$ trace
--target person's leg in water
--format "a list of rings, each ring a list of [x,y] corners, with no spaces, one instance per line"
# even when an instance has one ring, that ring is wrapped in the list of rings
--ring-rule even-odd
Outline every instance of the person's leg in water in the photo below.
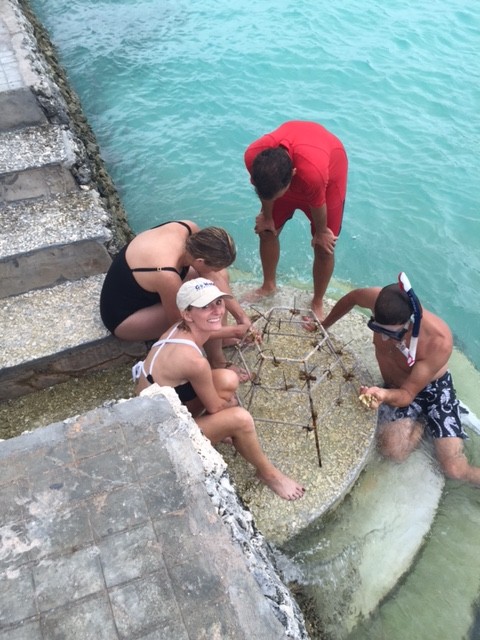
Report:
[[[280,234],[285,224],[293,215],[297,206],[296,203],[285,196],[275,199],[272,215],[276,229],[275,233],[270,230],[266,230],[259,233],[259,250],[263,275],[263,282],[261,287],[247,294],[241,299],[245,302],[254,302],[275,293],[277,289],[276,282],[276,274],[280,256]]]
[[[450,479],[465,481],[480,487],[480,468],[470,465],[464,452],[464,444],[462,438],[455,437],[434,438],[434,443],[436,455],[443,473]]]
[[[329,253],[317,245],[314,245],[314,258],[312,271],[313,279],[313,287],[314,293],[311,304],[311,308],[314,315],[321,323],[324,319],[324,298],[334,270],[335,262],[335,257],[334,253]],[[341,230],[343,215],[344,201],[336,189],[332,189],[327,192],[328,203],[327,204],[327,222],[328,228],[332,235],[337,240]],[[312,331],[317,328],[314,320],[304,317],[304,328]],[[311,217],[305,209],[303,209],[307,216],[311,222],[311,233],[313,238],[315,231]]]
[[[397,462],[404,462],[408,457],[419,445],[423,435],[424,427],[422,423],[409,418],[404,418],[383,423],[378,426],[378,446],[382,455]]]
[[[295,500],[304,496],[305,488],[291,478],[285,475],[271,463],[261,448],[256,432],[253,418],[244,408],[238,406],[225,409],[215,414],[204,414],[196,419],[197,424],[207,438],[214,444],[222,441],[226,438],[230,437],[236,450],[251,464],[255,467],[258,478],[280,497],[287,500]]]

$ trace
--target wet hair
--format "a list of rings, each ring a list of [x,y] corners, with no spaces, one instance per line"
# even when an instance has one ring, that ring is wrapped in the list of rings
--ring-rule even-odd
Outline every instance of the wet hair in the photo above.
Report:
[[[215,268],[221,269],[226,268],[232,264],[236,258],[236,247],[233,239],[224,229],[216,227],[206,227],[188,237],[186,241],[186,249],[194,259],[200,258],[204,260],[206,265]]]
[[[375,303],[374,312],[374,317],[376,322],[387,325],[398,324],[403,324],[407,322],[413,313],[413,309],[408,294],[402,289],[398,283],[394,283],[386,286],[381,290]]]
[[[266,200],[270,200],[280,191],[287,187],[291,182],[293,175],[293,164],[287,151],[281,147],[277,147],[267,149],[259,153],[255,158],[252,165],[251,178],[256,192],[260,199]]]

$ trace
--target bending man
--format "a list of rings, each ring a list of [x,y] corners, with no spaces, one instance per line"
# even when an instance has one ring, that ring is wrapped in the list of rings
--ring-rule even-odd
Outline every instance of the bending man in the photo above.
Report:
[[[284,225],[293,215],[296,209],[301,209],[310,220],[312,239],[311,243],[314,250],[312,310],[319,320],[323,320],[323,299],[334,269],[334,250],[341,228],[346,194],[348,163],[345,150],[340,140],[321,125],[313,122],[290,121],[252,143],[245,152],[245,163],[251,177],[251,181],[261,202],[261,210],[256,219],[255,231],[260,237],[260,254],[264,278],[262,286],[251,295],[250,299],[269,295],[276,290],[276,270],[280,255],[279,237]]]

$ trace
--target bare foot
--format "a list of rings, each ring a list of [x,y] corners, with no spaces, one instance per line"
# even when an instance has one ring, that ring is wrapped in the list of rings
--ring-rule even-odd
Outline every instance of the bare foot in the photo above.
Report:
[[[316,319],[315,319],[311,316],[302,316],[302,326],[306,331],[313,332],[317,331],[319,327],[319,324]]]
[[[305,330],[312,332],[316,331],[319,327],[319,323],[324,321],[323,300],[320,304],[316,303],[312,300],[311,306],[312,312],[312,316],[302,316],[302,325]]]
[[[228,363],[227,368],[232,369],[238,375],[240,382],[240,383],[244,383],[252,379],[252,375],[245,369],[233,364],[229,364]]]
[[[253,375],[243,368],[228,361],[214,366],[212,364],[212,369],[230,369],[236,373],[241,383],[247,382],[252,379]]]
[[[263,476],[257,472],[257,477],[281,498],[292,501],[303,497],[306,489],[292,479],[281,472],[276,468],[273,473]]]
[[[320,302],[320,304],[316,303],[312,300],[311,307],[312,313],[313,311],[313,316],[316,317],[321,323],[325,319],[323,307],[323,301]]]
[[[245,302],[250,303],[256,302],[266,297],[273,295],[276,291],[276,287],[272,288],[266,288],[262,286],[262,287],[246,293],[240,298],[241,302]]]

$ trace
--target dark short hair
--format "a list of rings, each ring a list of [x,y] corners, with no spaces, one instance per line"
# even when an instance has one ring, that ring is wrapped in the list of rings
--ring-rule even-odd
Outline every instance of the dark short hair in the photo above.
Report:
[[[252,165],[251,178],[257,194],[261,200],[270,200],[280,191],[289,185],[293,176],[293,164],[287,151],[282,147],[276,147],[267,149],[259,153],[255,158]]]
[[[407,322],[413,313],[413,309],[408,294],[402,289],[398,283],[394,283],[386,286],[381,290],[375,303],[374,312],[375,321],[381,324],[391,325],[394,324],[403,324]]]

